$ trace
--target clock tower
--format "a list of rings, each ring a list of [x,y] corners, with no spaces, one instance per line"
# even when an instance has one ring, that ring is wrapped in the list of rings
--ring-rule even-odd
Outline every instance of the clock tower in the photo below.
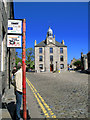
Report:
[[[49,26],[48,32],[47,30],[46,42],[48,44],[55,44],[55,34],[53,38],[53,32],[51,28]]]
[[[67,46],[65,46],[64,41],[63,39],[61,43],[57,41],[56,41],[54,33],[53,35],[53,31],[50,26],[47,31],[46,38],[38,44],[36,44],[36,39],[35,42],[35,71],[38,72],[52,72],[60,70],[61,71],[65,70],[66,72],[67,68]]]

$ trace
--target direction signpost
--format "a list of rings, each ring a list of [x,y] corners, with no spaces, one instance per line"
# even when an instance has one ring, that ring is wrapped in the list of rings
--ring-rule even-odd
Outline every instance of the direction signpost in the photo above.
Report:
[[[23,85],[23,119],[26,120],[27,118],[26,102],[26,73],[25,60],[26,58],[25,51],[26,53],[25,48],[25,44],[26,34],[25,36],[26,30],[26,20],[25,19],[21,20],[22,19],[18,20],[14,19],[16,20],[8,20],[8,29],[7,42],[7,46],[9,49],[12,48],[21,48],[21,39],[23,39],[22,42],[22,74],[23,72],[22,77],[23,81],[22,79],[23,83],[22,82]]]

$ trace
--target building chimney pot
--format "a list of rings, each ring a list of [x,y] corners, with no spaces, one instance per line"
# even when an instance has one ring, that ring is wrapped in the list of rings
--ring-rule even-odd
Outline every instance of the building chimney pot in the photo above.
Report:
[[[36,39],[35,41],[35,47],[36,45]]]

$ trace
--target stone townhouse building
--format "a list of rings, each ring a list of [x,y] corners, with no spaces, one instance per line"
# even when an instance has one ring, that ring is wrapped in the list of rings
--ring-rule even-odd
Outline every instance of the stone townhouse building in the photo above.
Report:
[[[7,2],[7,0],[1,0],[0,3],[0,102],[2,98],[2,97],[7,91],[10,87],[10,71],[15,64],[15,49],[13,48],[14,49],[7,48],[7,33],[8,23],[8,19],[14,19],[14,13],[13,6],[13,2],[14,1],[10,0],[10,2]]]
[[[87,54],[83,54],[83,52],[81,52],[81,69],[83,70],[87,70],[88,68],[88,61]]]
[[[43,72],[41,71],[46,72],[52,72],[56,71],[60,69],[63,70],[67,70],[67,47],[64,43],[64,41],[63,39],[61,43],[60,43],[55,40],[55,34],[53,38],[53,32],[51,28],[49,26],[49,30],[48,28],[46,39],[41,42],[38,44],[36,44],[36,39],[35,42],[35,71],[38,72]]]

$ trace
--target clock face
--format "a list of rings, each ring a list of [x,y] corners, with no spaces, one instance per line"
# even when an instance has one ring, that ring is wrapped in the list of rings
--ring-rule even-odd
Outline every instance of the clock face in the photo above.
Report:
[[[49,39],[49,42],[52,42],[52,39]]]

